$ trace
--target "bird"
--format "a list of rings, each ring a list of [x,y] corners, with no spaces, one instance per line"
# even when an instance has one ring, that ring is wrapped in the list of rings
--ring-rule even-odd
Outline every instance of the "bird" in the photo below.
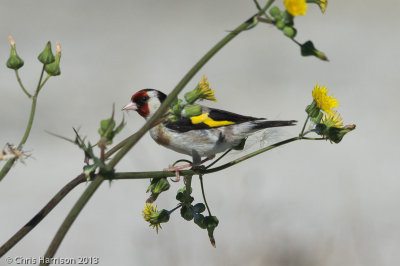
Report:
[[[192,157],[192,164],[181,166],[165,168],[166,171],[175,171],[179,182],[179,170],[189,167],[199,167],[206,161],[214,158],[216,154],[220,153],[233,148],[242,143],[244,139],[256,132],[267,128],[289,126],[296,125],[297,120],[266,120],[268,119],[241,115],[228,111],[208,107],[201,105],[201,114],[196,116],[186,117],[182,115],[179,120],[173,121],[167,119],[159,123],[149,130],[151,136],[155,142],[165,147],[180,153],[188,155]],[[153,89],[142,89],[132,95],[130,102],[121,109],[125,111],[133,110],[147,120],[152,117],[165,99],[167,95],[160,91]]]

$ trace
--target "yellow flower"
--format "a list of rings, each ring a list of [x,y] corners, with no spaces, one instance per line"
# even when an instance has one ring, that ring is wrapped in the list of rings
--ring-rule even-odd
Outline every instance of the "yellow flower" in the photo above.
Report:
[[[324,114],[322,119],[321,122],[321,123],[326,125],[329,129],[329,127],[334,127],[339,128],[343,127],[343,121],[339,113],[335,111],[331,114]]]
[[[332,96],[328,96],[327,93],[328,93],[328,89],[324,86],[320,86],[316,84],[313,91],[312,92],[312,96],[318,107],[319,108],[329,114],[333,115],[333,111],[332,108],[338,107],[339,103],[337,99]]]
[[[306,14],[307,6],[306,0],[284,0],[284,4],[288,12],[289,13],[293,16],[301,15],[305,15]]]
[[[143,218],[144,216],[145,221],[149,222],[151,224],[148,226],[155,228],[157,233],[158,233],[158,229],[160,228],[162,229],[160,222],[156,221],[158,220],[157,218],[159,214],[159,213],[156,208],[158,207],[154,204],[152,204],[146,203],[145,207],[142,212]]]
[[[200,98],[203,99],[214,101],[216,101],[216,99],[214,95],[214,91],[212,91],[206,77],[204,75],[202,79],[199,83],[198,86],[198,93],[200,94]]]

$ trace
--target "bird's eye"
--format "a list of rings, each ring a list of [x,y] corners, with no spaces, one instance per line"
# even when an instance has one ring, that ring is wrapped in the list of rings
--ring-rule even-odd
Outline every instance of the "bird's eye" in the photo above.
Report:
[[[147,96],[142,96],[144,97],[137,98],[135,101],[139,106],[142,105],[143,105],[148,101],[149,97]]]

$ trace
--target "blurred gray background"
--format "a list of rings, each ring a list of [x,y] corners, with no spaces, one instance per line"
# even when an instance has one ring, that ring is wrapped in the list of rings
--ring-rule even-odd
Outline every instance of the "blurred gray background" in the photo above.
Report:
[[[254,116],[265,116],[271,119],[296,119],[302,125],[306,115],[303,108],[311,102],[311,91],[316,82],[326,85],[341,103],[339,110],[346,124],[356,123],[358,129],[347,135],[339,145],[322,142],[301,141],[284,146],[218,173],[205,176],[206,193],[212,211],[221,221],[215,232],[217,248],[212,248],[205,231],[200,229],[192,222],[184,221],[177,212],[157,235],[141,217],[149,180],[126,180],[103,184],[84,209],[68,233],[56,257],[98,256],[102,265],[316,265],[400,265],[400,197],[398,125],[399,69],[399,1],[329,1],[326,14],[322,15],[317,6],[311,4],[306,16],[296,18],[297,40],[304,42],[311,39],[331,60],[327,63],[312,57],[301,57],[297,46],[272,26],[261,24],[254,29],[243,33],[230,43],[207,64],[190,83],[185,91],[191,90],[204,74],[216,91],[217,103],[206,103],[212,106]],[[149,87],[169,92],[197,60],[213,45],[234,28],[257,11],[252,1],[172,1],[22,1],[2,0],[0,6],[0,146],[9,142],[17,145],[24,131],[30,108],[30,102],[18,87],[13,71],[4,67],[10,51],[7,35],[12,35],[16,41],[19,54],[26,62],[20,72],[25,86],[31,89],[36,85],[41,66],[36,57],[48,40],[62,42],[62,76],[50,79],[39,96],[37,113],[31,135],[24,149],[31,152],[34,158],[26,160],[26,165],[18,163],[0,184],[1,245],[34,215],[65,184],[81,172],[84,156],[75,146],[47,134],[45,130],[73,137],[72,127],[80,128],[80,132],[95,143],[99,121],[110,115],[112,104],[116,104],[116,118],[121,119],[123,114],[119,110],[136,90]],[[70,193],[42,223],[5,256],[39,257],[43,255],[56,231],[70,209],[87,185],[83,184]],[[160,170],[176,160],[187,157],[158,146],[147,134],[117,167],[118,171]],[[266,142],[254,137],[250,150],[299,134],[300,126],[272,132]],[[142,126],[145,121],[134,112],[125,116],[128,123],[116,141],[122,140]],[[180,184],[175,184],[157,200],[159,208],[173,209]],[[201,201],[200,185],[196,177],[193,183],[195,200]],[[239,157],[241,152],[229,156],[225,161]],[[3,258],[0,265],[7,265]]]

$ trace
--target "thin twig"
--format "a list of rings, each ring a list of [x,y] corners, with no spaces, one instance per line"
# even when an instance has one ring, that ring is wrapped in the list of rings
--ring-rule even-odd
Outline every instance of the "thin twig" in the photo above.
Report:
[[[211,212],[206,199],[204,190],[203,179],[203,175],[201,174],[200,173],[199,178],[201,186],[201,189],[203,197],[204,202],[207,208],[207,210],[209,214],[209,216],[212,216]]]
[[[32,95],[27,91],[23,85],[22,81],[19,75],[18,69],[16,69],[15,72],[17,80],[21,88],[26,95],[30,98],[32,98]]]

